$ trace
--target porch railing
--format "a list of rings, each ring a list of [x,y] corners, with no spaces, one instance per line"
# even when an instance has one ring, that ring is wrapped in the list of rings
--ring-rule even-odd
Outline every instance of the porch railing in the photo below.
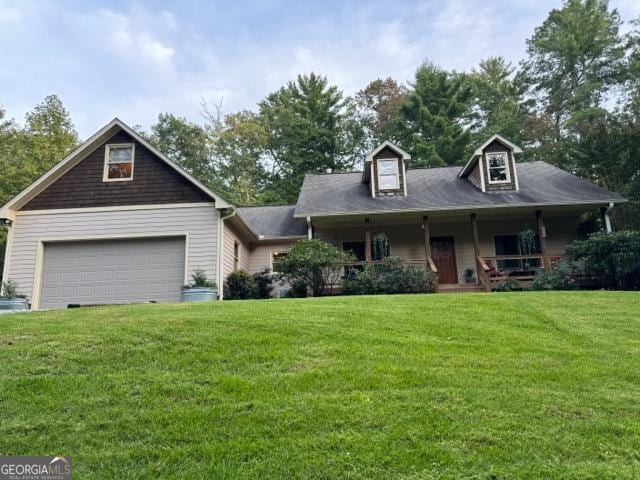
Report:
[[[527,282],[532,281],[536,274],[540,271],[544,270],[544,259],[543,255],[501,255],[497,256],[477,256],[476,260],[478,265],[480,283],[484,286],[485,290],[490,291],[493,284],[500,283],[507,279],[514,279],[523,282]],[[564,255],[549,256],[550,265],[554,265],[563,259]],[[507,266],[503,264],[507,262],[515,262],[517,266]]]

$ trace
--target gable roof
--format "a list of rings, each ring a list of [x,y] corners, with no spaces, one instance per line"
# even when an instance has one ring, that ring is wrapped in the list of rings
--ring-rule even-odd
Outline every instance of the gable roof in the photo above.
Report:
[[[278,206],[270,206],[240,207],[235,209],[238,215],[255,235],[258,240],[266,240],[290,237],[298,237],[302,238],[307,236],[307,226],[306,221],[294,217],[295,205],[282,205]]]
[[[410,154],[405,151],[398,146],[391,142],[387,140],[381,144],[369,153],[365,159],[366,162],[371,162],[376,154],[380,152],[385,148],[389,148],[397,153],[401,155],[402,159],[406,161],[411,159]]]
[[[21,192],[0,208],[0,217],[8,216],[8,210],[18,210],[33,198],[39,194],[88,156],[92,152],[120,130],[125,132],[194,185],[201,190],[213,200],[217,208],[228,208],[230,204],[220,197],[167,157],[154,147],[138,133],[118,118],[115,118],[99,130],[75,150]]]
[[[387,213],[417,211],[422,212],[444,210],[556,205],[602,205],[612,202],[617,203],[627,201],[621,196],[542,161],[517,163],[520,182],[520,191],[483,192],[466,180],[458,177],[459,166],[407,170],[407,187],[411,195],[377,198],[371,197],[368,187],[360,182],[360,172],[322,175],[306,175],[295,211],[295,217]]]
[[[477,159],[483,155],[484,149],[488,147],[492,142],[497,141],[504,145],[511,150],[513,154],[520,154],[523,152],[521,148],[504,137],[499,134],[495,134],[491,136],[491,137],[475,150],[471,157],[459,173],[459,177],[462,178],[469,173],[474,164]]]

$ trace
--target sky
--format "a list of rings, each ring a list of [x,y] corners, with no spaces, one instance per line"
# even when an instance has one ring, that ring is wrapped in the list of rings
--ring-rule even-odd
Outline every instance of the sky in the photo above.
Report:
[[[411,80],[419,64],[428,59],[448,69],[470,70],[486,57],[500,55],[517,64],[525,55],[525,42],[552,9],[561,6],[561,0],[458,0],[408,1],[398,0],[322,1],[232,0],[224,1],[187,0],[177,1],[80,1],[0,0],[0,101],[9,116],[22,123],[25,113],[50,94],[58,94],[69,111],[81,138],[87,138],[116,115],[130,125],[152,126],[160,112],[170,112],[193,121],[201,121],[198,111],[202,99],[211,105],[221,103],[224,114],[243,109],[256,109],[257,102],[301,73],[320,72],[349,96],[377,78],[392,77],[403,83]],[[640,0],[610,0],[626,22],[640,15]]]

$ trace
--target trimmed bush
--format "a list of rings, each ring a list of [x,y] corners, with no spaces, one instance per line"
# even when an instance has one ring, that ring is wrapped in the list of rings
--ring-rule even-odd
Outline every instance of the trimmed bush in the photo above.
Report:
[[[532,282],[531,286],[532,290],[572,290],[576,288],[576,284],[572,276],[572,266],[567,262],[562,262],[548,270],[544,270],[537,273]]]
[[[273,276],[269,268],[266,268],[256,273],[253,276],[256,286],[256,298],[265,299],[270,298],[273,290]]]
[[[306,298],[308,295],[308,289],[307,285],[303,282],[293,282],[290,286],[289,290],[285,291],[284,297],[289,298]]]
[[[494,287],[493,286],[493,291],[498,292],[506,292],[521,291],[522,287],[520,283],[517,279],[508,278],[503,281],[499,283]]]
[[[317,239],[297,241],[292,247],[288,255],[277,260],[277,269],[280,280],[291,285],[298,284],[303,284],[310,289],[314,296],[322,295],[328,286],[329,290],[339,280],[344,264],[354,261],[353,255],[342,251],[332,245]]]
[[[389,261],[381,264],[367,265],[360,271],[354,269],[350,271],[347,277],[343,282],[343,293],[347,295],[382,294],[417,293],[434,293],[437,275],[424,267],[403,264],[400,259],[389,259]]]
[[[224,298],[232,300],[236,300],[258,298],[258,287],[253,276],[244,270],[239,270],[230,274],[226,280],[225,285]]]
[[[640,231],[622,231],[613,233],[600,232],[590,235],[588,239],[575,241],[567,247],[566,251],[574,260],[580,264],[585,273],[597,279],[603,287],[625,290],[640,290]]]

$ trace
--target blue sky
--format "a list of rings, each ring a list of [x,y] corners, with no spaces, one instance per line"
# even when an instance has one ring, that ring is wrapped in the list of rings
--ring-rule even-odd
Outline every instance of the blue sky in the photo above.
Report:
[[[0,43],[3,47],[0,72],[0,102],[11,116],[22,122],[25,113],[49,94],[58,94],[70,111],[79,133],[84,139],[116,115],[128,123],[150,127],[159,112],[168,111],[197,121],[200,98],[212,104],[223,100],[223,112],[255,108],[256,102],[300,73],[319,72],[350,95],[375,78],[390,76],[404,82],[410,80],[417,66],[427,58],[447,68],[467,71],[489,55],[502,55],[515,63],[524,57],[525,42],[551,9],[560,5],[560,0],[342,1],[159,1],[12,1],[0,0]],[[611,5],[619,10],[625,21],[640,15],[640,0],[611,0]]]

